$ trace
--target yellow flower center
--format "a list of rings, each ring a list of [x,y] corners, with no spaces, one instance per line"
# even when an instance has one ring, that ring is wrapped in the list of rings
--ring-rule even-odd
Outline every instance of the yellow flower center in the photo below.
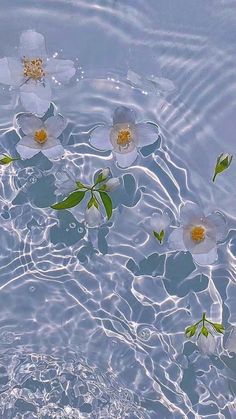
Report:
[[[205,238],[205,228],[201,226],[196,226],[192,228],[191,233],[191,237],[194,242],[198,243],[202,242]]]
[[[122,147],[129,145],[132,140],[131,138],[131,134],[129,130],[120,130],[118,134],[117,140],[117,144]]]
[[[45,73],[43,69],[43,62],[41,58],[37,58],[32,60],[27,59],[23,59],[24,69],[24,76],[35,80],[39,80],[45,76]]]
[[[41,144],[43,144],[47,141],[48,137],[47,133],[44,129],[40,129],[42,130],[35,131],[34,137],[35,141]]]

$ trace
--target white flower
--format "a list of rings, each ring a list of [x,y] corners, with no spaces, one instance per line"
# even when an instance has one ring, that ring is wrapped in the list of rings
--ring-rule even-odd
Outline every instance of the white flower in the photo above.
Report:
[[[27,30],[22,33],[20,37],[19,57],[5,57],[0,60],[0,83],[5,84],[19,88],[21,103],[27,111],[37,114],[41,116],[46,112],[50,105],[51,99],[51,93],[50,80],[56,80],[59,82],[67,82],[75,73],[74,63],[70,60],[63,60],[47,57],[45,42],[43,35],[32,30]]]
[[[169,241],[169,245],[172,250],[186,250],[190,251],[195,261],[201,265],[206,265],[214,263],[217,259],[217,242],[224,239],[226,232],[226,224],[224,218],[218,213],[213,213],[206,217],[199,207],[193,203],[186,203],[181,209],[180,215],[181,223],[181,227],[176,229],[170,234]]]
[[[170,224],[170,220],[169,216],[165,213],[160,214],[155,212],[151,218],[150,223],[151,233],[154,231],[158,232],[158,233],[162,231],[162,230],[164,231],[168,228]]]
[[[57,137],[59,137],[65,128],[66,123],[63,117],[59,115],[50,117],[44,122],[39,118],[31,114],[20,114],[17,118],[17,123],[18,127],[22,130],[25,135],[21,138],[16,147],[16,148],[22,159],[28,159],[41,152],[50,159],[59,158],[64,154],[64,149]]]
[[[210,332],[207,337],[205,336],[201,333],[198,339],[197,340],[197,344],[201,352],[205,354],[213,354],[215,351],[216,346],[216,342],[214,337]]]
[[[92,146],[100,150],[113,150],[114,154],[119,166],[124,168],[130,166],[136,159],[138,155],[138,148],[154,143],[157,139],[158,135],[157,127],[155,125],[144,123],[135,124],[135,113],[130,109],[123,106],[116,108],[113,117],[113,126],[104,126],[95,128],[91,135],[90,141]]]
[[[105,190],[106,191],[110,192],[116,189],[120,184],[120,179],[118,178],[112,178],[108,180],[104,186]]]
[[[231,328],[230,333],[225,343],[225,350],[226,348],[229,352],[233,352],[236,353],[236,328],[235,326]]]
[[[90,226],[91,228],[100,226],[102,223],[102,216],[100,211],[93,205],[91,207],[86,209],[85,214],[85,221],[89,228]]]
[[[101,176],[102,174],[103,179],[105,179],[109,176],[110,172],[109,168],[107,168],[103,169],[100,173]]]

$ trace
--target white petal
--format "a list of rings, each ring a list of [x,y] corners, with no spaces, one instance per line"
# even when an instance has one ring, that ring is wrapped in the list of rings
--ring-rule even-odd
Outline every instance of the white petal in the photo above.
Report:
[[[195,224],[195,220],[197,219],[198,220],[204,217],[204,214],[198,205],[194,203],[190,202],[187,203],[181,207],[180,211],[180,215],[181,223],[184,224],[191,224],[191,223]]]
[[[208,231],[207,219],[203,219],[203,220],[202,224],[200,219],[198,223],[196,220],[196,225],[201,225],[206,229],[205,238],[202,242],[198,242],[198,243],[192,240],[191,233],[192,228],[194,228],[194,225],[190,225],[183,228],[183,238],[186,249],[190,251],[193,254],[200,254],[207,253],[215,247],[216,247],[216,243],[215,230],[211,231],[210,226]]]
[[[100,126],[102,127],[98,127],[93,130],[90,137],[90,141],[91,145],[99,150],[110,150],[112,149],[112,145],[110,141],[110,135],[111,127],[107,126]]]
[[[197,342],[197,344],[201,352],[205,354],[213,354],[215,351],[216,346],[216,342],[213,336],[209,333],[209,334],[206,338],[205,336],[201,334],[198,339]]]
[[[59,137],[64,130],[66,126],[66,121],[61,115],[57,115],[49,118],[45,121],[45,127],[49,135],[56,138]]]
[[[16,147],[17,152],[19,153],[22,159],[28,159],[32,157],[36,154],[41,151],[41,147],[32,137],[28,136],[24,136],[19,142]]]
[[[129,124],[134,124],[135,122],[135,112],[131,109],[128,108],[124,106],[120,106],[115,109],[113,116],[113,125],[126,123]]]
[[[22,104],[27,111],[34,113],[42,117],[48,109],[50,105],[51,99],[51,89],[48,83],[44,85],[40,82],[36,82],[32,80],[25,83],[21,86],[20,91],[20,97]]]
[[[41,150],[44,155],[49,159],[54,159],[62,157],[64,153],[64,149],[60,141],[55,138],[50,138],[41,146]]]
[[[216,229],[216,239],[217,241],[221,241],[225,239],[227,233],[226,222],[222,214],[218,212],[215,212],[206,217],[215,227]]]
[[[162,214],[156,213],[152,216],[150,224],[152,229],[153,230],[159,232],[162,230],[165,230],[170,224],[170,220],[169,216],[165,213]]]
[[[46,62],[45,69],[45,71],[46,75],[54,78],[55,76],[55,80],[59,82],[68,82],[74,75],[76,71],[74,65],[73,61],[69,60],[64,60],[52,58],[48,58]]]
[[[20,37],[20,42],[19,51],[20,57],[33,58],[42,58],[46,57],[46,50],[44,36],[41,34],[33,30],[29,30],[22,32],[22,33]]]
[[[118,178],[112,178],[108,180],[105,185],[106,187],[105,191],[110,191],[110,192],[116,189],[120,184],[120,179]]]
[[[135,147],[131,152],[125,153],[118,153],[114,152],[115,156],[116,159],[118,164],[121,168],[125,168],[130,166],[136,159],[138,155],[137,149]]]
[[[36,130],[38,130],[43,127],[43,123],[42,120],[34,115],[27,113],[21,113],[23,114],[19,114],[16,118],[16,121],[18,126],[26,135],[30,134],[33,135]]]
[[[227,339],[225,343],[225,349],[226,349],[230,352],[235,352],[236,354],[236,327],[233,327],[230,332],[230,334]]]
[[[89,227],[98,227],[102,222],[102,217],[100,211],[94,206],[91,207],[86,209],[85,214],[85,221]]]
[[[200,265],[205,266],[213,264],[217,259],[218,258],[217,249],[215,246],[210,252],[203,254],[193,254],[194,261]]]
[[[169,237],[168,241],[170,249],[176,251],[186,250],[183,240],[183,229],[181,228],[175,228],[177,229],[173,230]]]
[[[1,59],[0,60],[0,83],[1,83],[12,86],[19,86],[23,81],[23,68],[22,64],[19,59],[14,58],[10,57],[5,57]]]
[[[153,143],[157,140],[158,136],[158,131],[156,126],[152,124],[145,123],[135,124],[135,130],[136,142],[137,146],[142,147]]]

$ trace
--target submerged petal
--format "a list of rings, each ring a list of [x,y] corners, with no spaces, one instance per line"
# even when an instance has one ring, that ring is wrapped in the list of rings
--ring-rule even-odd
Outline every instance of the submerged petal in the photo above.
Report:
[[[216,233],[216,239],[217,241],[221,241],[225,239],[227,232],[227,227],[226,222],[222,214],[218,212],[215,212],[206,217],[215,227]]]
[[[178,251],[185,250],[186,250],[183,239],[183,229],[181,228],[175,228],[171,233],[168,240],[170,250]]]
[[[26,135],[30,134],[33,135],[35,131],[40,129],[41,127],[42,129],[43,124],[42,120],[34,115],[27,113],[21,113],[23,114],[19,114],[16,118],[16,122],[18,126]]]
[[[100,212],[95,206],[91,206],[91,207],[86,209],[85,214],[85,221],[88,226],[93,228],[94,227],[98,227],[102,222],[102,217]]]
[[[45,122],[45,127],[49,135],[56,138],[60,136],[64,130],[66,126],[66,121],[61,115],[57,115],[55,116],[49,117]]]
[[[198,205],[192,202],[188,202],[180,208],[180,215],[181,223],[185,225],[186,224],[196,223],[195,222],[195,220],[198,220],[204,217],[204,214]]]
[[[151,218],[150,225],[152,229],[153,230],[159,232],[162,230],[165,230],[170,224],[170,220],[169,216],[165,213],[159,214],[160,213],[155,213]]]
[[[113,116],[113,125],[126,123],[129,124],[134,124],[135,122],[135,112],[131,109],[128,108],[124,106],[120,106],[115,109]]]
[[[137,149],[135,147],[132,151],[125,153],[120,153],[114,152],[118,165],[122,168],[124,168],[128,167],[133,164],[136,159],[138,155]]]
[[[45,68],[45,72],[47,76],[54,77],[59,82],[68,82],[74,75],[76,71],[74,65],[73,61],[69,60],[65,60],[52,58],[48,58],[46,62]]]
[[[112,145],[110,139],[110,135],[111,127],[107,126],[102,126],[95,128],[92,132],[90,136],[90,141],[91,145],[99,150],[110,150],[112,149]]]
[[[158,136],[158,131],[156,126],[152,124],[145,123],[135,124],[135,132],[136,142],[137,146],[142,147],[153,143],[157,140]]]
[[[12,86],[19,86],[23,81],[23,68],[22,64],[19,59],[11,57],[5,57],[1,59],[0,60],[0,83]]]
[[[19,52],[21,59],[22,57],[31,58],[41,58],[46,57],[46,53],[45,40],[43,35],[33,30],[27,30],[21,33],[20,40]]]
[[[217,247],[212,248],[208,253],[196,254],[194,252],[193,257],[194,261],[200,265],[205,266],[213,264],[217,259],[218,257],[217,251]]]
[[[20,91],[20,96],[21,102],[25,109],[30,112],[34,113],[40,116],[43,116],[49,108],[51,100],[51,89],[49,84],[43,84],[39,82],[31,80],[21,86]]]
[[[197,341],[197,344],[201,352],[205,354],[211,354],[215,352],[216,344],[216,342],[213,336],[209,333],[207,337],[202,334],[199,337]]]
[[[41,146],[41,150],[44,155],[49,159],[54,159],[62,157],[64,153],[64,149],[60,141],[55,138],[49,138],[46,143],[45,143]]]
[[[36,154],[41,151],[41,146],[35,141],[34,141],[33,137],[28,136],[24,136],[18,143],[16,147],[17,152],[19,153],[22,159],[28,159],[32,157]]]

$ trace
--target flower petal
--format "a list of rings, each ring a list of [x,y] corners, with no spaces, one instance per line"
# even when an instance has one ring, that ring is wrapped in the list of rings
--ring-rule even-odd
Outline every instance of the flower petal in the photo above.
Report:
[[[133,150],[127,153],[118,153],[114,152],[114,154],[118,164],[121,168],[125,168],[130,166],[136,159],[138,155],[137,149],[135,147]]]
[[[120,106],[115,109],[113,116],[113,125],[121,123],[135,124],[135,112],[131,109],[128,108],[124,106]]]
[[[193,254],[200,254],[207,253],[215,247],[216,245],[215,228],[211,229],[212,226],[211,226],[209,222],[207,224],[207,220],[206,218],[201,220],[203,221],[202,223],[200,218],[198,223],[196,220],[196,225],[201,225],[206,229],[205,238],[204,240],[200,242],[196,242],[192,240],[191,233],[192,228],[194,228],[194,225],[190,224],[190,225],[183,228],[183,238],[185,246],[185,248],[191,252]]]
[[[230,352],[235,352],[236,354],[236,328],[234,325],[230,331],[230,333],[225,343],[225,349],[226,349]]]
[[[214,247],[210,252],[203,254],[205,253],[197,254],[193,254],[193,257],[194,261],[200,265],[204,266],[213,264],[217,259],[218,257],[217,251],[217,247]]]
[[[181,223],[186,224],[195,224],[195,220],[197,219],[198,220],[204,217],[204,214],[198,205],[192,202],[188,202],[180,208],[180,215]]]
[[[152,230],[159,232],[162,230],[165,230],[170,224],[170,220],[169,216],[165,213],[160,214],[158,213],[154,213],[152,217],[150,223]]]
[[[107,126],[102,126],[95,128],[92,132],[90,136],[90,141],[91,145],[99,150],[110,150],[112,149],[112,145],[110,141],[110,135],[111,127]]]
[[[85,214],[85,221],[88,226],[92,228],[94,227],[98,227],[102,222],[102,217],[100,212],[95,206],[91,206],[91,207],[86,209]]]
[[[62,157],[64,153],[64,149],[60,141],[55,138],[50,138],[41,146],[41,150],[44,155],[49,159],[54,159]]]
[[[33,58],[41,58],[46,57],[46,53],[45,40],[43,35],[33,30],[27,30],[23,32],[22,33],[20,37],[20,42],[19,51],[20,57]]]
[[[74,65],[73,61],[69,60],[64,60],[52,58],[48,58],[46,62],[45,69],[46,76],[55,77],[56,81],[61,82],[68,82],[74,75],[76,71]]]
[[[64,130],[67,124],[65,119],[60,115],[56,115],[56,116],[49,117],[45,122],[45,127],[49,135],[56,138],[60,136]]]
[[[135,124],[135,133],[137,144],[137,146],[141,147],[146,146],[150,144],[152,144],[157,140],[158,136],[158,131],[156,126],[152,124],[145,123]]]
[[[32,137],[28,136],[24,136],[18,143],[16,147],[17,152],[19,153],[22,159],[28,159],[32,157],[36,154],[41,151],[41,145],[36,142]]]
[[[24,133],[24,134],[29,135],[29,134],[33,135],[35,131],[40,129],[41,127],[42,129],[43,124],[42,120],[34,115],[27,113],[21,113],[23,114],[19,114],[16,118],[16,122],[18,126]]]
[[[216,231],[216,239],[217,241],[221,241],[225,239],[227,232],[227,227],[226,222],[222,214],[218,212],[215,212],[206,217],[215,227]]]
[[[48,109],[50,105],[51,99],[51,89],[49,84],[43,84],[39,82],[31,81],[23,84],[20,89],[20,96],[22,104],[27,111],[34,113],[42,117]]]
[[[215,351],[216,346],[216,342],[213,336],[209,333],[207,337],[201,334],[198,339],[197,342],[197,344],[201,352],[205,354],[213,354]]]
[[[0,60],[0,83],[13,86],[19,86],[23,81],[23,68],[22,64],[19,59],[10,57],[5,57],[1,59]]]
[[[183,229],[181,228],[177,228],[173,230],[169,237],[168,241],[170,250],[178,251],[185,250],[186,250],[183,240]]]

